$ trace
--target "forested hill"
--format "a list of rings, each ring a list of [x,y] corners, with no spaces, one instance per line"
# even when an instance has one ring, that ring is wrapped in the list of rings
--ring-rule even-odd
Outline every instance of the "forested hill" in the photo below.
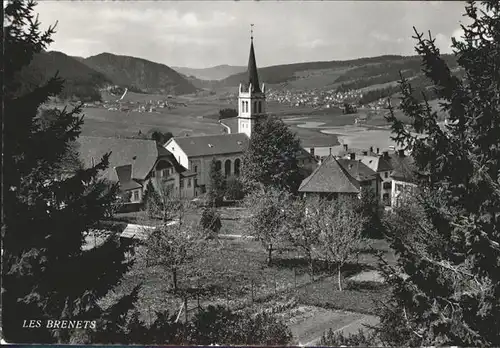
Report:
[[[144,59],[126,56],[121,56],[108,53],[101,53],[101,54],[87,58],[83,62],[93,69],[103,74],[117,85],[128,86],[132,86],[145,92],[151,93],[180,94],[188,94],[196,92],[197,88],[183,76],[166,65],[149,61]]]
[[[295,89],[299,90],[322,89],[335,90],[339,92],[344,92],[352,90],[361,90],[363,94],[373,94],[367,99],[373,99],[375,94],[380,94],[382,98],[398,92],[398,83],[401,73],[422,88],[426,88],[431,84],[422,76],[421,67],[421,57],[415,56],[386,55],[377,57],[340,61],[312,62],[272,66],[259,69],[259,75],[260,81],[275,89]],[[219,82],[218,87],[238,86],[240,82],[246,81],[247,77],[246,73],[240,73],[231,76]],[[443,55],[450,68],[455,70],[457,66],[455,57],[451,55]]]
[[[52,77],[58,72],[58,76],[65,80],[64,87],[60,97],[66,99],[75,98],[83,101],[100,100],[100,88],[113,83],[105,75],[96,71],[79,61],[63,53],[54,51],[44,52],[36,54],[30,64],[21,72],[23,81],[29,89],[43,83]]]

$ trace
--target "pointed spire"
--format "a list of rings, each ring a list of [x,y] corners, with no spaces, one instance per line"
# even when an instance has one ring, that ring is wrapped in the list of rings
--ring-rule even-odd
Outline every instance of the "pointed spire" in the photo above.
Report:
[[[248,65],[248,83],[251,84],[252,88],[252,92],[261,92],[259,84],[257,68],[254,50],[253,41],[253,24],[251,24],[251,40],[250,53]]]

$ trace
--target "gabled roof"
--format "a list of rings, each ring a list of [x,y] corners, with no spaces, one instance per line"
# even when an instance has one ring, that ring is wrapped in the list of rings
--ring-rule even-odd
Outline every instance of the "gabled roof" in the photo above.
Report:
[[[359,160],[343,159],[338,159],[339,164],[354,178],[358,181],[364,181],[377,179],[378,177],[377,173],[371,169]]]
[[[332,155],[328,155],[323,161],[314,171],[310,176],[303,180],[299,188],[299,192],[309,192],[342,193],[359,193],[360,186],[358,181],[349,174]]]
[[[376,172],[380,172],[391,171],[392,169],[390,162],[381,156],[360,156],[360,158],[361,162],[368,166],[371,169]]]
[[[245,133],[236,133],[234,134],[211,135],[205,136],[198,136],[176,137],[172,139],[175,141],[188,157],[205,156],[235,153],[241,152],[247,149],[249,143],[249,139]]]
[[[114,168],[120,166],[132,164],[132,173],[131,178],[139,180],[144,180],[153,167],[158,157],[158,149],[155,141],[151,140],[116,138],[95,137],[89,136],[80,136],[76,142],[80,156],[86,168],[91,167],[99,162],[104,154],[111,152],[108,168],[102,174],[102,176],[113,182],[119,182],[118,177]]]

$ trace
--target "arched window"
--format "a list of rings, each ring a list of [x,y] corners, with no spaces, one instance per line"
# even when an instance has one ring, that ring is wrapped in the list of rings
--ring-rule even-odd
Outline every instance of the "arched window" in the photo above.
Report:
[[[253,110],[252,110],[255,114],[257,111],[257,103],[258,102],[254,101]]]
[[[259,101],[258,106],[258,112],[261,113],[262,113],[262,101]]]
[[[248,112],[248,102],[246,101],[244,101],[244,112]]]
[[[218,160],[217,162],[216,160],[215,167],[216,171],[220,171],[222,168],[222,164],[220,160]]]
[[[231,162],[229,159],[225,161],[225,177],[226,177],[230,176],[231,168]]]
[[[237,158],[236,160],[235,158],[234,165],[234,174],[235,176],[239,176],[240,174],[240,170],[241,162],[239,158]]]

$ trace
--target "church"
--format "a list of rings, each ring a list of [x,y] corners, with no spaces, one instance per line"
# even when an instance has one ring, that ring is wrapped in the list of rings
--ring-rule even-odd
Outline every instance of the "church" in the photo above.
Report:
[[[265,84],[259,85],[259,81],[253,41],[253,35],[251,39],[248,67],[248,80],[244,83],[239,83],[238,114],[236,118],[223,120],[223,124],[228,130],[228,134],[215,135],[172,137],[163,147],[169,151],[181,166],[187,171],[191,172],[194,178],[194,197],[207,192],[210,179],[210,168],[212,160],[216,159],[216,165],[225,177],[240,176],[244,150],[248,147],[255,125],[266,116],[266,103]],[[308,167],[316,167],[316,160],[304,149],[298,156],[299,164]],[[234,123],[234,131],[229,124]],[[184,186],[181,181],[180,188]]]

